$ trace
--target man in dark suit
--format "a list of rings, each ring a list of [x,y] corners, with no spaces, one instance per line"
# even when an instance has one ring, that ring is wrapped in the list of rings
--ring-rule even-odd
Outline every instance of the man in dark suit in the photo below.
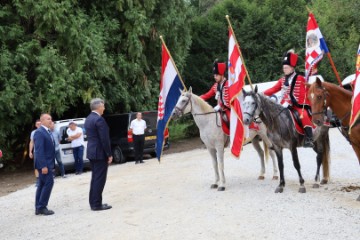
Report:
[[[90,206],[93,211],[97,211],[106,210],[112,208],[110,205],[102,203],[102,194],[106,181],[108,166],[112,161],[113,157],[112,156],[109,133],[109,129],[107,124],[102,115],[105,109],[103,100],[99,98],[91,99],[90,106],[92,111],[87,117],[84,125],[88,143],[87,144],[87,157],[90,161],[92,170],[92,174],[90,186],[89,200]]]
[[[48,202],[50,197],[54,182],[53,173],[55,157],[55,143],[50,131],[49,128],[52,122],[52,119],[50,115],[45,113],[40,116],[41,125],[35,133],[34,135],[35,153],[36,151],[35,160],[35,167],[39,174],[39,182],[36,193],[35,206],[36,209],[35,212],[36,215],[51,215],[55,213],[51,210],[47,209]]]

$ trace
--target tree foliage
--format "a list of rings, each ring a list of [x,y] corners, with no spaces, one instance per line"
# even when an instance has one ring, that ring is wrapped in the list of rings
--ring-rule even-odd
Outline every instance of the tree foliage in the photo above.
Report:
[[[360,24],[357,18],[357,11],[359,7],[359,2],[355,0],[343,1],[339,0],[309,1],[301,0],[297,1],[285,0],[223,0],[208,10],[195,17],[192,25],[193,29],[193,38],[187,63],[188,68],[185,74],[186,83],[193,86],[194,92],[203,93],[213,84],[212,69],[212,62],[217,58],[223,61],[227,61],[228,25],[224,15],[229,15],[236,36],[239,43],[248,72],[253,83],[275,80],[282,74],[281,67],[281,61],[284,53],[289,49],[293,49],[299,54],[298,71],[304,73],[305,43],[306,29],[308,14],[307,7],[312,10],[316,18],[327,43],[336,66],[342,78],[354,72],[355,56],[360,39]],[[328,60],[325,56],[319,67],[320,73],[329,81],[336,83],[336,79]]]
[[[188,86],[192,86],[195,93],[203,93],[213,84],[212,65],[215,58],[223,61],[227,61],[228,25],[224,15],[229,15],[250,76],[253,83],[275,80],[281,75],[281,61],[284,53],[293,47],[299,55],[298,71],[304,72],[305,38],[308,13],[306,7],[313,11],[330,50],[340,75],[343,78],[355,72],[355,55],[360,39],[360,23],[357,18],[360,3],[356,0],[297,0],[111,0],[0,0],[0,147],[8,159],[21,159],[34,121],[43,112],[50,112],[55,119],[83,117],[89,112],[88,103],[92,97],[104,97],[108,113],[156,109],[159,91],[161,51],[159,36],[163,35],[175,61]],[[329,81],[337,82],[329,64],[329,60],[325,58],[319,66],[320,73]]]
[[[10,1],[2,0],[0,12],[0,121],[0,146],[8,159],[19,158],[15,153],[21,154],[27,143],[33,121],[43,112],[49,112],[56,119],[83,117],[89,112],[88,101],[94,97],[103,97],[106,101],[107,112],[116,112],[135,111],[156,108],[159,85],[159,75],[161,56],[161,46],[159,35],[163,35],[177,62],[180,69],[184,63],[191,42],[189,22],[192,18],[192,9],[189,3],[182,0],[119,0],[115,1],[105,0],[61,0],[16,0]]]

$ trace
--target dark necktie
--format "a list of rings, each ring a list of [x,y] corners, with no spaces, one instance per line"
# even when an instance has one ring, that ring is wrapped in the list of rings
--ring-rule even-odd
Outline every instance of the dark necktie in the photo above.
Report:
[[[48,128],[48,133],[49,133],[53,143],[54,146],[55,144],[55,142],[52,134],[50,130]]]

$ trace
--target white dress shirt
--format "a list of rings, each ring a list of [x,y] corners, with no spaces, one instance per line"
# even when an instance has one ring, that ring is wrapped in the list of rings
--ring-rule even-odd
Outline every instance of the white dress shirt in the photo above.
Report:
[[[143,135],[146,128],[146,122],[143,120],[142,119],[138,120],[139,119],[135,119],[133,120],[132,120],[130,125],[130,129],[132,129],[134,135]]]

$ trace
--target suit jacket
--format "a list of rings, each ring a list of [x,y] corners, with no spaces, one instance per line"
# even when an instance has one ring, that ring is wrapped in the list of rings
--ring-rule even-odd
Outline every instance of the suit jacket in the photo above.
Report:
[[[55,145],[50,133],[43,127],[41,125],[41,127],[37,129],[34,135],[35,155],[35,168],[37,169],[41,169],[45,167],[49,169],[53,169],[55,166]]]
[[[88,144],[87,142],[87,158],[90,160],[107,160],[111,156],[112,156],[110,140],[109,133],[109,128],[104,118],[94,112],[91,112],[86,119],[84,125],[86,132]]]

